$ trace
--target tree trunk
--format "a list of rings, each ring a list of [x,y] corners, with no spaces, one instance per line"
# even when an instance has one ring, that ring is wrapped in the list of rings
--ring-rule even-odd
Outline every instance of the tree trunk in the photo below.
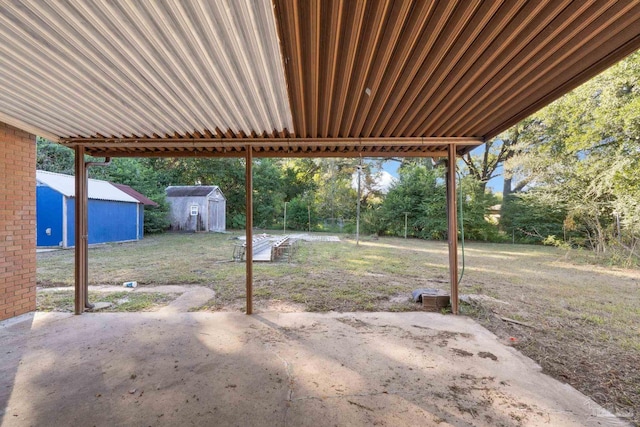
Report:
[[[501,219],[505,217],[506,209],[508,203],[510,203],[510,198],[512,191],[511,185],[512,185],[512,177],[507,178],[505,175],[503,183],[503,197],[500,209],[500,217]]]

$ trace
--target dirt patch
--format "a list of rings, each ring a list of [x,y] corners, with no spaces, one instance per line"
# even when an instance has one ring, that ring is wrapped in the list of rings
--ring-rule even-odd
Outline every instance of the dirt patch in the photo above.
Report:
[[[337,318],[336,320],[340,322],[348,325],[354,328],[358,329],[365,328],[369,328],[370,326],[369,324],[359,319],[346,317],[341,317],[343,318]]]
[[[455,355],[463,357],[470,357],[474,355],[474,354],[465,350],[456,348],[451,348],[451,352]]]
[[[492,360],[497,361],[498,360],[497,356],[496,356],[490,352],[479,352],[478,355],[479,357],[484,358],[488,358]]]

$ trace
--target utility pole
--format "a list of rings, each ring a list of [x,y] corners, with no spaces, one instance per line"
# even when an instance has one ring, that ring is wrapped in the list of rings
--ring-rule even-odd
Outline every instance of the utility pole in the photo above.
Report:
[[[308,229],[310,233],[311,231],[311,219],[310,208],[310,204],[308,204]]]

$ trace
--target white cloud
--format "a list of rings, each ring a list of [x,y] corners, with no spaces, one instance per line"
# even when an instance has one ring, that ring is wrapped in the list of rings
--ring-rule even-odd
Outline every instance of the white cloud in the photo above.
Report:
[[[385,194],[388,192],[391,186],[396,180],[396,178],[388,172],[384,170],[376,172],[375,176],[376,180],[373,189],[381,192]],[[352,188],[357,189],[357,171],[352,176]]]
[[[392,176],[389,172],[382,170],[379,175],[379,177],[376,183],[376,187],[382,192],[386,194],[389,190],[391,186],[396,180],[396,178]]]

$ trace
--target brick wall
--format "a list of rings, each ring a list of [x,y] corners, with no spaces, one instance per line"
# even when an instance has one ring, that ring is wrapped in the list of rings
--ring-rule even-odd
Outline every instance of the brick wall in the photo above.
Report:
[[[35,238],[36,234],[35,213],[35,157],[36,153],[35,136],[0,122],[0,320],[12,317],[35,310],[36,304],[36,269]]]

